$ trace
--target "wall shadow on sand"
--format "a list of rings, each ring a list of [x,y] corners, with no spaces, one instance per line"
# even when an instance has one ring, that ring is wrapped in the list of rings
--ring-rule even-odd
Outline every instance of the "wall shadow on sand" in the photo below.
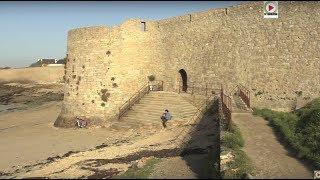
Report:
[[[180,156],[184,159],[191,170],[196,174],[197,178],[220,178],[220,147],[219,118],[218,114],[219,104],[216,98],[212,103],[212,104],[205,112],[203,116],[197,124],[193,128],[191,132],[189,133],[190,137],[185,146]],[[198,152],[190,152],[190,150],[196,151]]]

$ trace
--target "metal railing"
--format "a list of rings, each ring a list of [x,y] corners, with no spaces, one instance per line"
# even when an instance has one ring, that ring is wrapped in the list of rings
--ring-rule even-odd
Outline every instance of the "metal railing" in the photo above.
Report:
[[[139,102],[139,100],[151,91],[162,91],[163,89],[163,81],[158,82],[153,84],[148,83],[142,86],[142,88],[134,94],[121,106],[119,108],[118,120],[129,110],[130,110],[133,105],[138,102]]]
[[[235,89],[237,89],[236,94],[237,95],[239,96],[249,109],[251,105],[250,102],[250,92],[247,88],[240,84],[236,85],[236,86],[232,92],[234,92]]]
[[[157,83],[154,83],[150,84],[149,82],[149,85],[150,91],[163,91],[163,81],[154,81]]]
[[[226,94],[225,93],[223,88],[221,85],[221,92],[220,96],[221,100],[221,109],[225,117],[226,122],[227,126],[227,129],[230,130],[230,128],[232,121],[232,104],[231,97]]]
[[[250,91],[245,87],[241,85],[238,85],[238,94],[246,105],[247,105],[248,108],[250,108]]]
[[[219,94],[220,90],[220,88],[212,88],[212,86],[211,85],[209,89],[209,87],[207,83],[205,86],[188,86],[188,87],[187,91],[182,91],[180,90],[184,87],[182,86],[180,84],[178,93],[180,94],[182,92],[193,95],[194,100],[193,101],[188,99],[189,98],[184,98],[184,99],[192,104],[199,109],[199,107],[201,107],[202,102],[200,102],[200,106],[198,103],[197,104],[195,99],[196,99],[194,95],[201,95],[205,96],[205,100],[204,101],[207,105],[208,101],[208,97],[209,98],[214,95]],[[183,97],[182,95],[181,97]]]
[[[184,86],[180,85],[179,84],[179,88],[178,93],[181,94],[179,93],[183,92],[190,94],[193,94],[191,95],[195,94],[204,95],[207,97],[209,95],[214,94],[217,90],[221,90],[219,89],[209,88],[209,86],[207,83],[206,85],[202,87],[203,86],[196,86],[194,85],[188,86],[186,91],[182,91],[182,90]]]

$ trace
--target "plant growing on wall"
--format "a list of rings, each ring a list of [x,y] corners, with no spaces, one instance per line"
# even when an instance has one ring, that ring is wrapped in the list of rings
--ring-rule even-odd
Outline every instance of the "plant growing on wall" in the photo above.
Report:
[[[110,95],[110,92],[109,94],[107,89],[101,89],[101,100],[105,102],[107,102]]]
[[[151,76],[148,76],[149,81],[151,81],[151,82],[155,80],[155,76],[153,75],[149,75]]]
[[[81,76],[78,76],[78,80],[77,80],[76,84],[79,85],[81,80]]]
[[[261,91],[257,91],[259,92],[255,93],[255,96],[258,96],[263,94],[263,92]]]
[[[296,93],[298,97],[302,96],[302,91],[297,91],[294,93]]]

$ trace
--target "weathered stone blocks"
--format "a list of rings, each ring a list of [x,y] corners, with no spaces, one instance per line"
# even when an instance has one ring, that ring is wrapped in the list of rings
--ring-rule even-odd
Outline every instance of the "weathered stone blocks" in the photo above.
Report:
[[[191,14],[191,22],[189,14],[159,21],[147,21],[136,19],[131,19],[118,26],[110,28],[105,26],[77,28],[68,32],[67,50],[68,58],[66,69],[65,98],[63,104],[63,108],[69,111],[62,111],[55,125],[62,126],[69,123],[76,116],[82,116],[88,119],[99,119],[103,122],[108,122],[116,117],[120,106],[127,100],[148,81],[147,77],[152,74],[164,82],[164,91],[177,91],[181,78],[179,70],[184,68],[188,77],[187,81],[189,86],[193,84],[200,87],[220,88],[222,83],[230,95],[236,85],[240,83],[250,89],[252,106],[274,108],[290,108],[296,97],[295,91],[302,91],[309,101],[320,95],[320,58],[319,43],[320,2],[279,2],[279,19],[264,19],[262,10],[263,2],[259,2],[252,2],[230,8],[214,9],[202,12]],[[102,89],[108,89],[103,98],[98,94]],[[146,23],[146,31],[140,29],[142,21]]]

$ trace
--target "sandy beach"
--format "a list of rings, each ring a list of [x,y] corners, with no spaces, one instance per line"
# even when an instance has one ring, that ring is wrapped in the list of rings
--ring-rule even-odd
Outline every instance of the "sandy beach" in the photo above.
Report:
[[[205,116],[198,122],[187,121],[178,119],[169,123],[167,129],[163,129],[153,126],[143,126],[122,129],[109,127],[101,128],[96,127],[80,129],[76,127],[67,129],[54,127],[53,123],[59,115],[62,103],[62,85],[58,84],[18,83],[9,82],[1,84],[0,98],[1,102],[0,117],[0,157],[2,161],[0,165],[0,178],[26,178],[31,177],[54,178],[94,178],[112,177],[126,172],[136,163],[141,167],[145,165],[149,159],[158,158],[157,163],[149,177],[161,178],[162,177],[195,178],[206,173],[196,171],[196,166],[207,164],[208,151],[207,147],[215,144],[218,133],[214,115]],[[176,171],[165,167],[175,161],[179,167]],[[189,142],[189,146],[181,150],[186,136]],[[101,161],[105,158],[103,165],[91,165]],[[203,131],[204,126],[210,127]],[[200,128],[201,130],[193,130]]]

